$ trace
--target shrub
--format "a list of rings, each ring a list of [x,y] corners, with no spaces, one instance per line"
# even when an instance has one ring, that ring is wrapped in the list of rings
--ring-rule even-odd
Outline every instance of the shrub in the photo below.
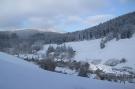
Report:
[[[79,71],[78,70],[80,69],[81,65],[81,63],[80,62],[76,62],[75,65],[75,70]]]
[[[100,46],[101,49],[105,48],[105,43],[101,41]]]
[[[106,78],[102,75],[104,74],[103,71],[98,68],[95,72],[96,76],[99,78],[101,79],[99,80],[104,80]]]
[[[49,46],[47,50],[46,55],[48,57],[50,53],[54,52],[55,50],[53,46]]]
[[[56,66],[56,62],[55,64],[54,60],[48,58],[40,61],[39,62],[38,64],[40,65],[40,67],[46,70],[53,71],[55,71]]]
[[[88,77],[89,65],[89,63],[85,63],[81,65],[80,70],[78,75],[84,77]]]
[[[119,64],[120,62],[120,60],[116,59],[110,59],[106,61],[105,64],[106,65],[111,66],[115,66]]]
[[[120,61],[120,63],[125,63],[127,60],[124,58],[123,57]]]
[[[95,65],[97,65],[101,63],[101,60],[99,59],[95,60],[94,59],[91,63]]]

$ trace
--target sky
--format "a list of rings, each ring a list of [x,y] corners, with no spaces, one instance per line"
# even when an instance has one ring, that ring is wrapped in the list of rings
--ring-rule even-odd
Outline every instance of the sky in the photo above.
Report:
[[[111,19],[124,14],[135,11],[135,0],[0,0],[0,30],[4,31],[9,30],[13,31],[14,30],[32,29],[36,29],[44,31],[63,32],[71,32],[79,30],[81,30],[94,26]]]

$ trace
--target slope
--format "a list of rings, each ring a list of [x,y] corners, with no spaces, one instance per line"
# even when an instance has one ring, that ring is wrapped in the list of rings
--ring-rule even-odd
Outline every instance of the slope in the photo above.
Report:
[[[133,38],[127,39],[129,38],[125,39],[122,39],[117,41],[114,39],[107,43],[106,42],[106,47],[103,49],[100,48],[100,43],[101,39],[92,40],[88,41],[88,40],[76,42],[72,42],[64,43],[68,46],[72,47],[76,52],[76,54],[74,58],[72,59],[79,61],[85,61],[92,62],[94,60],[101,60],[101,63],[99,65],[93,66],[91,64],[91,68],[92,66],[94,70],[97,66],[109,72],[109,71],[112,72],[112,70],[109,66],[105,66],[104,64],[107,60],[111,59],[115,59],[120,60],[123,58],[127,60],[127,62],[125,63],[120,64],[116,66],[117,68],[126,67],[132,67],[134,70],[135,66],[135,54],[134,56],[135,50],[135,36],[131,37]],[[49,45],[45,45],[43,50],[40,50],[38,53],[39,55],[46,54],[46,50],[47,50]],[[57,45],[55,44],[51,44],[52,46],[57,47]]]
[[[35,65],[31,64],[19,59],[4,53],[1,53],[0,51],[0,89],[90,89],[88,88],[99,89],[134,89],[135,85],[133,84],[128,84],[128,82],[125,86],[124,84],[112,83],[105,81],[106,82],[101,81],[84,78],[69,75],[65,75],[51,72],[45,71],[39,68]],[[97,85],[98,83],[98,87]]]

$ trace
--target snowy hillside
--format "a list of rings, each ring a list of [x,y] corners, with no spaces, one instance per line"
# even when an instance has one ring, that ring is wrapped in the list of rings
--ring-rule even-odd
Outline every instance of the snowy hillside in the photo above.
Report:
[[[112,68],[111,70],[109,66],[102,65],[108,60],[111,59],[116,59],[121,60],[123,58],[127,60],[127,62],[122,64],[117,65],[117,67],[123,67],[127,66],[130,67],[135,68],[135,54],[134,56],[135,50],[135,36],[131,37],[133,38],[127,39],[123,39],[116,41],[116,39],[114,39],[110,41],[107,44],[106,42],[106,47],[103,49],[100,48],[100,43],[101,39],[92,40],[86,41],[88,40],[77,42],[71,42],[65,43],[67,47],[68,46],[69,46],[73,48],[76,52],[76,54],[74,58],[72,59],[79,61],[85,61],[92,62],[94,60],[101,60],[101,63],[98,65],[94,66],[91,63],[91,67],[94,69],[98,67],[97,66],[99,67],[97,68],[101,68],[105,70],[105,71],[109,71],[112,72]],[[43,50],[40,50],[38,53],[39,55],[44,54],[46,54],[46,50],[48,49],[49,45],[45,45]],[[51,44],[52,46],[57,47],[57,45],[55,44]]]
[[[135,85],[134,84],[130,84],[128,83],[124,85],[124,84],[117,83],[113,83],[105,81],[96,80],[84,78],[79,77],[70,75],[65,75],[51,72],[43,70],[39,68],[35,65],[30,63],[28,63],[22,60],[7,54],[3,53],[0,52],[0,85],[0,89],[91,89],[89,88],[96,89],[134,89]],[[98,87],[97,85],[98,83]]]
[[[129,39],[122,39],[118,41],[115,40],[115,39],[107,43],[105,48],[103,49],[100,48],[100,43],[101,39],[87,41],[73,42],[66,43],[67,47],[68,46],[74,47],[72,48],[76,51],[76,55],[74,59],[79,60],[88,60],[97,59],[106,60],[112,58],[119,58],[117,59],[125,58],[131,63],[133,63],[134,59],[135,59],[135,54],[134,56],[135,50],[135,37],[133,37]],[[49,45],[45,45],[43,50],[39,51],[39,55],[41,52],[42,54],[46,53],[46,51]],[[58,45],[52,44],[55,47]],[[135,64],[135,61],[134,63]]]

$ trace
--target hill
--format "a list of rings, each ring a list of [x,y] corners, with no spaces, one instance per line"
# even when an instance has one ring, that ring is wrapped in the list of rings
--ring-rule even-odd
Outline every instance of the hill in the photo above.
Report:
[[[128,83],[125,85],[117,83],[112,83],[105,81],[104,82],[102,81],[90,79],[78,77],[77,76],[65,75],[57,73],[55,73],[43,70],[39,68],[35,65],[30,63],[28,63],[22,60],[7,54],[0,52],[0,72],[1,70],[0,77],[0,88],[3,89],[90,89],[88,88],[99,89],[101,88],[106,89],[134,89],[135,85],[134,84],[130,84]],[[98,83],[98,87],[97,85]]]
[[[33,45],[38,45],[42,46],[44,44],[61,44],[65,42],[71,42],[78,41],[89,40],[100,39],[102,40],[101,45],[102,47],[100,48],[104,48],[104,45],[108,42],[116,38],[118,40],[129,38],[133,38],[132,37],[135,32],[135,12],[131,12],[131,13],[126,14],[115,18],[108,21],[100,24],[96,26],[86,29],[79,31],[67,33],[63,33],[49,32],[45,32],[34,30],[28,29],[19,31],[11,32],[0,32],[0,50],[5,52],[9,52],[7,51],[10,47],[10,53],[14,54],[14,52],[17,49],[24,48],[19,53],[23,52],[24,53],[32,53],[33,49],[30,47]],[[27,50],[25,49],[26,47],[27,49]],[[12,50],[13,52],[11,52]]]

